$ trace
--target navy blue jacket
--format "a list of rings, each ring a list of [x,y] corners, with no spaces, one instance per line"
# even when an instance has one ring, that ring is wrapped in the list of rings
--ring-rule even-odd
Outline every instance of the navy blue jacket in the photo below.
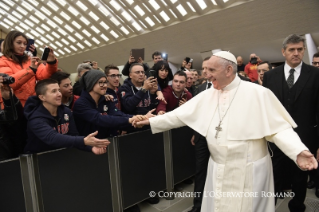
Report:
[[[106,94],[112,95],[114,97],[113,102],[118,109],[121,110],[121,107],[120,100],[117,94],[117,91],[114,90],[110,88],[107,88]]]
[[[35,153],[52,150],[60,148],[71,147],[76,147],[84,150],[91,151],[92,147],[85,146],[83,136],[78,136],[78,132],[75,125],[73,116],[70,109],[62,105],[58,107],[57,112],[57,117],[53,117],[50,113],[42,104],[41,100],[35,96],[30,96],[25,104],[24,111],[25,116],[27,119],[27,131],[28,135],[27,144],[24,151],[26,153]]]
[[[148,91],[145,93],[140,90],[136,89],[136,87],[132,83],[130,78],[129,78],[124,81],[124,84],[120,87],[118,91],[118,95],[120,98],[121,105],[121,109],[124,113],[136,115],[143,115],[147,114],[150,110],[156,108],[158,104],[158,100],[156,98],[156,94],[152,94]]]
[[[91,95],[87,91],[83,90],[79,99],[75,102],[73,110],[74,116],[76,123],[77,128],[81,135],[87,135],[96,131],[98,132],[97,138],[107,138],[111,136],[115,136],[117,130],[132,127],[128,120],[133,116],[125,114],[116,108],[115,104],[111,101],[106,101],[104,96],[101,96],[97,106]]]

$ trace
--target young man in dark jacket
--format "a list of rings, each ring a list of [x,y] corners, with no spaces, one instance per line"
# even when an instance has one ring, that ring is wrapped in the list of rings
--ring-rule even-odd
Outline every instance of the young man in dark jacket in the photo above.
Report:
[[[102,154],[106,152],[106,147],[110,142],[106,139],[98,139],[94,137],[99,132],[95,132],[85,137],[83,136],[79,136],[74,122],[73,116],[70,109],[61,104],[62,95],[61,95],[57,81],[50,79],[45,79],[37,83],[35,90],[37,96],[31,96],[27,101],[24,109],[24,113],[28,122],[27,130],[28,136],[27,144],[25,148],[25,153],[35,153],[52,150],[65,147],[75,147],[84,150],[91,151],[96,154]]]
[[[99,131],[98,138],[106,138],[112,136],[116,136],[117,130],[122,129],[133,128],[131,124],[134,120],[142,120],[145,118],[142,116],[134,116],[125,114],[116,108],[114,102],[105,100],[105,95],[107,87],[106,86],[106,75],[100,71],[96,70],[90,70],[81,77],[80,82],[84,89],[83,90],[79,99],[75,103],[73,111],[77,127],[81,135],[82,134],[91,133],[97,130]]]
[[[119,87],[119,81],[122,75],[123,74],[120,74],[118,67],[113,65],[109,65],[107,66],[106,66],[104,71],[107,78],[107,89],[106,94],[113,96],[113,100],[112,100],[117,108],[120,110],[121,110],[121,106],[117,92]]]
[[[70,74],[65,72],[59,71],[53,74],[52,74],[50,78],[55,80],[58,82],[62,96],[62,104],[72,110],[73,110],[74,102],[80,97],[78,96],[73,94],[73,88],[72,83],[69,77],[70,77]]]

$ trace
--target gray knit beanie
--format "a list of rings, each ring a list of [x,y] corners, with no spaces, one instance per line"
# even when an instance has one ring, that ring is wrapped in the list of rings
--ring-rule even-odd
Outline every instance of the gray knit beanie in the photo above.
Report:
[[[90,70],[84,73],[80,79],[80,84],[83,88],[85,90],[88,92],[90,92],[93,88],[96,83],[97,83],[100,78],[105,77],[106,79],[106,77],[105,73],[101,72],[100,70],[96,70],[92,69],[94,70]]]

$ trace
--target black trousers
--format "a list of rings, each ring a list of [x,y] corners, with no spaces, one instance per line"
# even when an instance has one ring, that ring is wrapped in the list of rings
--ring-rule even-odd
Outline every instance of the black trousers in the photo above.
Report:
[[[307,183],[308,173],[307,171],[303,171],[289,158],[274,144],[270,142],[270,146],[273,152],[272,162],[273,164],[274,179],[275,189],[275,193],[278,194],[284,189],[284,184],[287,179],[285,179],[285,174],[288,169],[290,174],[291,180],[291,184],[292,192],[294,193],[294,197],[290,201],[288,205],[290,212],[304,212],[306,207],[305,208],[304,201],[306,196],[307,188]]]
[[[208,162],[210,155],[207,144],[206,138],[202,136],[201,135],[195,144],[195,151],[196,167],[195,182],[194,191],[196,195],[194,198],[194,207],[199,208],[201,207],[202,201],[203,192],[205,184],[207,172]]]

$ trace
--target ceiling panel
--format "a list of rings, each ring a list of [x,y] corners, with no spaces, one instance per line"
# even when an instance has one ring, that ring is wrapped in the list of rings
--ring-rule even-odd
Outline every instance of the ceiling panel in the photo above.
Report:
[[[196,0],[187,1],[177,0],[2,0],[0,3],[0,13],[1,17],[0,26],[5,31],[18,30],[23,32],[30,38],[34,39],[37,46],[41,54],[44,45],[53,46],[59,46],[59,50],[56,51],[58,57],[62,58],[88,51],[98,48],[165,27],[193,18],[197,17],[218,9],[223,8],[226,4],[230,4],[236,0],[222,1],[215,3],[214,1]]]

